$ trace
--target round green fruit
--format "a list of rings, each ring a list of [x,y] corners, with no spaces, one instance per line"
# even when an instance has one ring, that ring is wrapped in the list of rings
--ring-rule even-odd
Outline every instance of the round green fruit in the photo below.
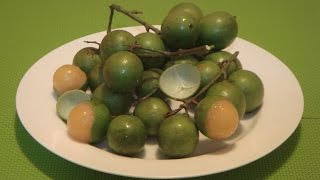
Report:
[[[109,57],[116,52],[120,51],[124,51],[128,50],[131,45],[134,44],[134,36],[130,33],[128,31],[122,30],[114,30],[107,34],[102,40],[100,46],[100,57],[103,64],[105,63],[108,57]]]
[[[90,72],[96,65],[101,63],[101,60],[99,54],[99,50],[95,48],[91,47],[86,47],[77,52],[73,60],[73,65],[75,65],[77,66],[88,75]]]
[[[158,134],[158,132],[160,125],[165,118],[166,114],[171,111],[171,110],[170,106],[161,99],[159,98],[154,97],[150,97],[146,99],[137,104],[137,105],[134,110],[133,114],[141,119],[145,126],[149,135],[154,136]]]
[[[216,64],[210,61],[203,60],[205,61],[200,61],[196,66],[200,73],[201,77],[201,82],[200,87],[204,87],[205,86],[211,81],[217,77],[220,71],[220,67]]]
[[[168,62],[164,65],[164,69],[166,69],[174,65],[179,64],[188,64],[195,65],[199,62],[198,59],[194,58],[196,57],[190,56],[184,56],[182,57],[176,58],[169,61],[166,61]]]
[[[230,100],[224,97],[220,96],[209,96],[202,99],[196,107],[195,112],[195,122],[197,126],[201,133],[208,137],[212,139],[223,140],[228,138],[235,133],[239,123],[239,118],[237,110]]]
[[[112,115],[117,115],[124,114],[128,113],[131,106],[133,102],[133,98],[131,94],[129,93],[117,93],[112,91],[103,83],[97,87],[93,93],[92,98],[94,101],[99,102],[100,102],[106,105],[110,111]]]
[[[196,5],[194,3],[188,2],[184,2],[186,3],[180,3],[171,8],[168,14],[178,13],[183,12],[190,13],[195,19],[199,20],[203,17],[203,13],[201,9]]]
[[[83,102],[75,106],[71,111],[68,117],[67,123],[68,133],[75,139],[82,142],[89,143],[96,143],[101,141],[105,138],[109,124],[111,120],[111,115],[107,107],[103,104],[97,104],[91,101]]]
[[[158,134],[158,143],[161,151],[166,155],[173,158],[180,158],[185,157],[193,153],[198,143],[199,138],[199,134],[198,130],[196,126],[191,118],[185,115],[180,114],[176,114],[169,117],[164,120],[160,126]]]
[[[214,52],[207,55],[207,56],[203,59],[211,61],[217,64],[218,65],[225,61],[230,61],[230,56],[231,58],[232,54],[226,51],[216,51],[218,52]],[[227,68],[226,73],[227,71],[227,76],[229,76],[234,72],[238,70],[242,69],[242,67],[241,63],[237,57],[234,62],[231,62]]]
[[[220,50],[225,48],[231,44],[235,39],[237,37],[238,31],[238,25],[235,17],[230,14],[230,13],[222,11],[216,11],[201,18],[199,25],[199,29],[200,31],[198,40],[198,44],[201,45],[215,45],[214,50]]]
[[[95,92],[94,91],[100,84],[104,83],[103,70],[103,65],[101,64],[97,64],[91,71],[88,76],[88,84],[91,91],[91,92]]]
[[[246,102],[246,112],[250,112],[255,110],[262,105],[263,101],[264,93],[264,87],[262,81],[254,72],[246,70],[240,70],[231,74],[231,75],[228,80],[233,83],[240,87],[243,92],[245,96]]]
[[[241,89],[236,85],[226,80],[225,81],[219,82],[215,84],[209,88],[206,94],[206,97],[211,96],[222,96],[227,98],[233,103],[236,108],[238,112],[239,118],[242,119],[244,115],[246,108],[246,101],[245,96]]]
[[[132,92],[139,84],[141,80],[143,74],[144,68],[143,70],[143,65],[139,57],[132,53],[127,51],[119,51],[110,56],[104,65],[103,74],[106,85],[111,89],[116,92],[122,92],[120,93],[128,92]]]
[[[164,57],[146,57],[142,55],[147,54],[154,53],[153,51],[149,51],[152,50],[165,51],[166,49],[164,44],[160,36],[156,34],[149,32],[143,32],[145,33],[141,33],[135,36],[135,44],[136,44],[142,47],[144,49],[137,49],[136,54],[141,58],[144,68],[144,69],[157,68],[162,68],[166,61],[166,58]],[[145,50],[145,49],[149,49],[149,50]]]
[[[199,35],[198,20],[195,18],[189,13],[183,12],[179,12],[181,13],[168,14],[170,15],[166,16],[162,23],[161,28],[161,36],[165,44],[169,49],[174,51],[180,49],[186,49],[194,47]]]
[[[120,115],[113,119],[110,123],[107,132],[107,143],[110,148],[115,152],[122,155],[131,156],[136,154],[142,151],[144,147],[147,135],[147,132],[143,123],[139,118],[131,115]]]

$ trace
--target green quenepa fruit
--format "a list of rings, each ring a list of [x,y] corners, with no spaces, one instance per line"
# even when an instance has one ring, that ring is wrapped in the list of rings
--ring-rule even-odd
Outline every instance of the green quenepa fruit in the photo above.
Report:
[[[96,65],[101,63],[101,60],[99,54],[99,49],[91,47],[85,47],[76,53],[73,60],[73,65],[75,65],[77,66],[88,75],[90,72]]]
[[[133,35],[129,32],[124,30],[114,30],[107,34],[102,40],[100,46],[100,57],[102,61],[103,65],[104,64],[108,57],[109,57],[116,52],[120,51],[124,51],[128,50],[131,45],[134,44],[135,40]]]
[[[93,91],[94,93],[94,91],[100,84],[104,83],[103,70],[103,65],[101,64],[97,64],[90,72],[88,76],[88,81],[89,87],[92,93]]]
[[[201,18],[199,25],[200,35],[199,33],[198,44],[201,45],[213,45],[216,47],[213,49],[217,51],[223,49],[230,45],[235,39],[237,37],[238,31],[238,25],[235,17],[229,13],[224,11],[217,11],[209,14]]]
[[[240,87],[243,92],[245,96],[247,106],[246,107],[246,112],[250,112],[255,110],[262,105],[263,101],[264,93],[264,87],[261,79],[254,72],[246,70],[240,70],[231,74],[229,78],[229,81],[235,84],[239,87]]]
[[[143,48],[145,49],[138,49],[137,48],[136,54],[141,58],[144,68],[144,69],[157,68],[162,68],[166,61],[166,58],[164,57],[146,57],[142,55],[144,55],[152,53],[156,53],[153,51],[149,51],[152,50],[165,51],[166,49],[164,44],[160,36],[156,34],[149,32],[143,32],[145,33],[141,33],[135,36],[135,44],[137,44]],[[148,50],[144,50],[146,49],[150,49]]]
[[[148,69],[150,70],[145,70],[143,73],[142,78],[141,80],[143,81],[147,79],[152,78],[159,79],[159,78],[161,74],[162,73],[152,70]]]
[[[153,136],[157,135],[160,125],[165,118],[165,115],[171,111],[171,110],[170,106],[161,99],[156,97],[150,97],[144,100],[143,100],[139,103],[137,105],[134,110],[133,115],[139,117],[142,121],[147,129],[148,135]]]
[[[246,101],[245,96],[241,89],[236,85],[227,80],[224,81],[220,82],[219,82],[215,84],[209,88],[206,94],[206,97],[211,96],[222,96],[227,98],[233,103],[237,110],[238,111],[239,119],[242,119],[245,113],[246,107]]]
[[[196,66],[200,73],[201,77],[201,83],[200,87],[204,87],[205,86],[211,81],[217,77],[220,71],[220,67],[216,64],[210,61],[204,60],[205,61],[200,61]]]
[[[211,61],[219,65],[220,64],[225,61],[229,61],[232,54],[226,51],[216,51],[218,52],[214,52],[207,55],[207,56],[203,59]],[[227,76],[229,76],[234,72],[238,70],[242,69],[242,65],[238,58],[236,58],[235,61],[230,64],[227,68],[226,73],[227,71]]]
[[[166,99],[166,97],[163,93],[159,88],[159,79],[153,78],[149,78],[151,79],[147,79],[143,81],[142,81],[136,89],[136,93],[139,98],[145,97],[146,96],[152,93],[151,97],[157,97],[162,99]]]
[[[107,132],[107,143],[110,148],[115,152],[122,155],[129,156],[135,155],[143,150],[147,136],[147,132],[143,123],[138,117],[130,115],[120,115],[113,119],[110,123]]]
[[[134,91],[134,90],[139,84],[141,80],[144,71],[142,62],[138,56],[130,52],[126,51],[119,51],[110,56],[104,65],[103,74],[106,85],[111,89],[116,92],[122,92],[120,93],[130,92]]]
[[[190,64],[195,65],[199,62],[198,59],[194,58],[196,57],[190,56],[184,56],[182,57],[176,58],[169,61],[164,65],[164,69],[166,69],[174,65],[179,64]]]
[[[86,101],[88,102],[83,102],[75,106],[71,111],[68,117],[67,123],[68,133],[75,139],[82,142],[89,143],[96,143],[101,141],[105,139],[106,134],[109,124],[111,120],[111,116],[110,112],[107,107],[103,104],[98,103],[98,104],[92,101]]]
[[[189,13],[183,12],[179,12],[181,13],[176,13],[170,14],[166,16],[161,25],[161,36],[165,44],[170,50],[174,51],[180,49],[186,49],[194,47],[199,35],[199,26],[198,20]]]
[[[111,91],[105,84],[105,82],[97,87],[93,93],[92,98],[94,101],[102,103],[106,105],[110,111],[112,115],[117,115],[124,114],[128,113],[131,106],[133,102],[133,99],[132,94],[128,93],[119,93]]]
[[[170,14],[184,12],[190,13],[195,19],[199,20],[203,17],[203,13],[201,9],[196,5],[194,3],[188,2],[183,2],[185,3],[180,3],[171,8],[168,14]]]
[[[167,156],[173,158],[180,158],[185,157],[191,155],[194,151],[198,143],[199,138],[199,134],[198,130],[196,126],[191,118],[185,115],[179,114],[175,114],[165,119],[160,126],[158,134],[158,144],[160,148],[161,152],[162,152]]]
[[[209,138],[219,140],[223,140],[228,138],[234,134],[238,126],[239,122],[239,118],[237,110],[230,100],[228,98],[221,96],[209,96],[201,100],[195,109],[195,117],[194,115],[195,122],[200,132]]]

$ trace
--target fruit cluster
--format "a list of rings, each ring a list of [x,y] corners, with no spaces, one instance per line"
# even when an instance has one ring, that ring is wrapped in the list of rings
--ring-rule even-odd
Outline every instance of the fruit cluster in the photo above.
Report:
[[[157,137],[159,147],[164,154],[172,158],[179,158],[188,156],[196,149],[199,137],[199,131],[210,139],[224,140],[233,135],[245,113],[254,111],[262,104],[264,92],[262,80],[254,73],[243,69],[240,60],[234,54],[224,51],[237,37],[238,29],[236,18],[227,12],[219,11],[204,15],[200,8],[192,3],[181,3],[172,8],[162,22],[160,33],[144,32],[134,36],[129,32],[124,30],[115,30],[108,32],[99,44],[99,48],[87,47],[78,51],[74,57],[72,65],[64,65],[57,69],[53,76],[53,88],[58,97],[56,107],[58,116],[66,122],[68,131],[71,137],[79,141],[92,144],[105,140],[110,149],[118,154],[131,156],[141,152],[148,136]],[[183,103],[176,109],[172,109],[169,103],[175,99]],[[188,115],[188,108],[194,108],[194,120]],[[186,113],[179,113],[184,109]]]

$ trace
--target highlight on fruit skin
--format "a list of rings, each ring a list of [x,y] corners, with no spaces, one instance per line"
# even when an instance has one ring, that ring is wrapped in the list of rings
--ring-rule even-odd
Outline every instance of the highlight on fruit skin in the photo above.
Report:
[[[233,104],[226,98],[219,96],[213,96],[211,97],[207,97],[200,101],[196,108],[195,113],[195,121],[197,126],[201,133],[211,139],[224,140],[230,137],[234,134],[238,127],[239,123],[239,118],[237,110]]]
[[[83,89],[88,86],[87,85],[87,77],[85,73],[78,66],[66,64],[67,65],[63,65],[56,70],[53,76],[53,88],[54,90],[58,95],[59,96],[68,91],[78,89]]]
[[[68,117],[67,124],[68,134],[74,139],[80,142],[87,143],[96,143],[101,141],[105,138],[108,126],[111,120],[111,114],[107,107],[103,104],[98,104],[92,101],[88,101],[79,104],[74,107],[71,111]]]

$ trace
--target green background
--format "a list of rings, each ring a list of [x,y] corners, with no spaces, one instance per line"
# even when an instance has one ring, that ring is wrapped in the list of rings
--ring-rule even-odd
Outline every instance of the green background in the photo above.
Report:
[[[114,2],[128,9],[139,9],[145,13],[141,17],[153,24],[160,24],[169,8],[180,1],[157,1],[141,0],[131,1],[117,0],[113,1],[83,0],[66,1],[62,0],[31,0],[27,1],[7,0],[2,0],[0,4],[0,61],[1,65],[0,76],[1,80],[0,137],[0,179],[91,179],[95,178],[104,179],[126,179],[122,177],[101,173],[78,166],[59,157],[48,151],[34,140],[26,131],[20,122],[15,106],[15,96],[18,85],[25,72],[40,58],[52,50],[74,39],[106,29],[109,10],[107,6]],[[239,36],[262,47],[279,58],[293,71],[300,83],[304,93],[305,107],[301,123],[295,132],[284,144],[268,155],[252,163],[234,170],[204,177],[208,179],[214,178],[247,179],[317,179],[320,175],[320,123],[320,89],[318,71],[320,64],[320,35],[319,10],[320,4],[318,0],[296,1],[285,0],[253,1],[246,0],[238,1],[200,0],[196,2],[205,13],[217,10],[226,10],[237,16],[239,27]],[[121,27],[139,25],[123,15],[116,14],[113,27]]]

